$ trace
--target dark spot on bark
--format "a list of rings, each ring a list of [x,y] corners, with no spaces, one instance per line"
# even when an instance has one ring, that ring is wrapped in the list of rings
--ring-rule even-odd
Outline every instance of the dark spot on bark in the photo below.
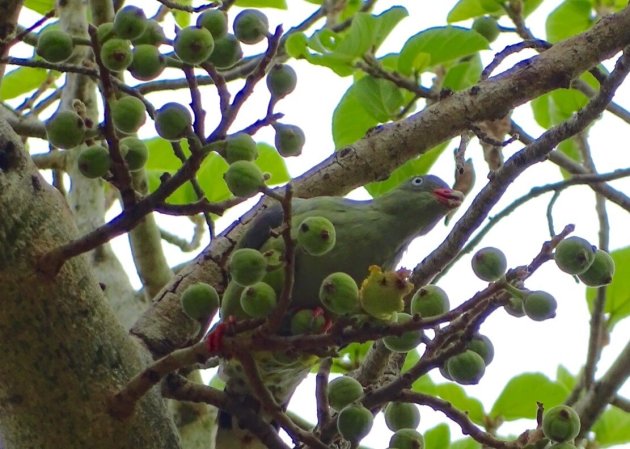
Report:
[[[481,89],[480,88],[480,87],[475,85],[470,88],[470,91],[469,91],[471,95],[475,96],[479,94]]]
[[[451,89],[445,88],[443,89],[441,89],[439,96],[440,99],[444,99],[449,97],[453,95],[453,91]]]
[[[337,152],[338,159],[339,158],[343,158],[347,156],[351,151],[352,150],[351,147],[345,147]]]
[[[225,411],[220,409],[219,411],[218,418],[218,424],[219,428],[226,429],[231,429],[232,427],[232,415]]]
[[[42,189],[41,181],[40,180],[38,176],[34,175],[32,175],[31,178],[33,189],[36,191],[41,191]]]
[[[103,292],[104,291],[105,291],[107,287],[105,283],[99,282],[99,286]]]
[[[144,373],[144,377],[148,379],[151,383],[156,383],[160,380],[160,376],[158,372],[154,370],[150,369],[152,370],[149,370]]]
[[[15,145],[12,141],[5,141],[4,144],[0,148],[0,170],[5,171],[9,171],[16,164],[16,155],[17,157]]]

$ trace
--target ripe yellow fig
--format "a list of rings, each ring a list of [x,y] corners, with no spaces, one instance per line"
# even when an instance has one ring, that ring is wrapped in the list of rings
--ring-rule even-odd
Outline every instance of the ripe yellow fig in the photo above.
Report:
[[[362,283],[360,290],[360,298],[362,309],[370,315],[378,319],[385,320],[390,320],[394,317],[396,312],[402,311],[404,307],[404,298],[413,288],[413,284],[407,281],[408,273],[406,270],[383,272],[379,266],[371,266],[369,269],[369,275]]]

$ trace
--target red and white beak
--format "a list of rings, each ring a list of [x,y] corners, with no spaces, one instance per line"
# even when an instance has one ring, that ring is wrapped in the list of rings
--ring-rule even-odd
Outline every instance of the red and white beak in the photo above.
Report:
[[[464,196],[462,192],[448,188],[439,188],[434,190],[433,189],[433,194],[439,202],[449,208],[454,209],[460,206],[464,200]]]

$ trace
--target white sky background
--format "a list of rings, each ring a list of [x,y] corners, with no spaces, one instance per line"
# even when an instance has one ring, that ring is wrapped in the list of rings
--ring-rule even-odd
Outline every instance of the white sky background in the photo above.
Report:
[[[589,318],[585,298],[585,287],[557,269],[552,262],[543,266],[526,284],[527,288],[548,290],[558,301],[557,318],[540,323],[524,318],[517,319],[499,310],[482,325],[481,332],[491,338],[495,347],[495,360],[488,368],[479,385],[466,387],[468,394],[482,400],[487,412],[509,379],[521,372],[541,372],[553,379],[558,365],[562,364],[575,375],[583,364],[586,356]],[[304,129],[307,141],[302,156],[286,160],[292,175],[298,175],[328,156],[333,150],[331,131],[332,112],[352,80],[338,77],[328,69],[314,66],[302,61],[290,61],[298,74],[297,90],[278,104],[275,110],[286,114],[282,122],[296,124]],[[479,246],[497,246],[505,252],[510,266],[526,264],[537,254],[543,242],[549,238],[545,216],[547,204],[551,195],[530,202],[496,226]],[[399,50],[408,37],[427,27],[445,25],[447,13],[456,1],[379,0],[375,13],[400,3],[408,9],[409,17],[401,22],[379,50],[379,55]],[[629,127],[607,113],[590,133],[595,162],[601,172],[630,166],[630,155],[627,148]],[[597,245],[598,224],[594,212],[594,194],[587,187],[573,187],[561,195],[554,208],[556,231],[570,223],[576,224],[576,233]],[[452,307],[459,304],[487,285],[472,274],[468,255],[438,283],[449,293]],[[533,166],[511,186],[504,198],[493,210],[495,214],[536,185],[561,180],[559,169],[549,162]],[[611,226],[610,250],[629,245],[630,214],[607,202]],[[447,234],[450,228],[439,225],[430,234],[411,245],[402,263],[411,268],[430,252]],[[264,115],[268,99],[267,87],[261,82],[231,131],[236,131]],[[298,0],[288,0],[288,4],[301,6],[289,12],[265,10],[273,27],[283,22],[285,31],[300,22],[314,10],[314,5]],[[598,374],[602,373],[630,338],[630,328],[625,321],[614,329],[610,344],[604,351]],[[314,381],[310,378],[300,388],[290,407],[315,422]],[[467,156],[474,158],[477,177],[476,187],[452,222],[457,220],[483,185],[488,171],[476,141],[468,149]],[[527,22],[535,36],[544,37],[544,17],[561,2],[546,0]],[[453,178],[452,150],[458,144],[454,140],[431,170],[451,184]],[[380,414],[372,433],[362,444],[375,448],[387,447],[390,435]],[[140,286],[131,258],[126,237],[121,236],[112,242],[135,285]],[[188,219],[158,216],[162,228],[189,238],[192,227]],[[530,106],[517,108],[512,117],[534,137],[542,132],[531,117]],[[203,97],[208,114],[208,130],[218,121],[216,97],[210,88],[205,88]],[[177,93],[162,92],[148,97],[158,107],[167,101],[180,101],[190,98],[185,90]],[[427,408],[422,408],[420,430],[424,431],[447,419]],[[190,259],[199,252],[184,254],[172,245],[164,243],[169,263],[175,265]],[[518,40],[515,36],[507,34],[492,44],[492,51],[484,52],[484,62],[489,62],[495,52]],[[628,81],[618,92],[615,101],[630,109],[630,89]],[[241,208],[218,221],[218,230],[222,229],[247,208]],[[533,426],[533,421],[504,426],[515,434]],[[273,130],[261,130],[256,136],[257,140],[273,143]],[[630,181],[613,181],[611,185],[630,193]],[[149,120],[141,132],[142,137],[155,135]],[[506,158],[522,147],[519,143],[506,148]],[[149,16],[157,7],[147,8],[148,2],[130,1],[143,6]],[[243,47],[247,55],[265,46]],[[627,382],[621,393],[630,396],[630,386]],[[173,70],[165,73],[168,78],[182,75]],[[518,55],[509,59],[509,65],[526,56]],[[437,372],[431,376],[437,382],[443,381]],[[166,27],[167,35],[173,36],[173,29]],[[111,211],[108,218],[113,218],[119,211]],[[355,192],[356,197],[365,197],[365,193]],[[33,23],[26,15],[24,24]],[[36,152],[38,144],[33,141],[32,148]],[[505,18],[500,23],[511,26]],[[457,25],[470,26],[469,21]],[[128,76],[127,80],[133,84],[135,80]],[[207,244],[207,234],[201,248]]]

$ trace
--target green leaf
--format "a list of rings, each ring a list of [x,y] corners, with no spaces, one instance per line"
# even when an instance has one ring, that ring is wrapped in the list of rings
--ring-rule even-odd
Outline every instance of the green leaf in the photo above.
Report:
[[[385,193],[399,185],[404,181],[415,175],[420,175],[428,173],[432,165],[447,146],[449,142],[445,142],[433,148],[416,158],[408,161],[394,170],[386,180],[367,184],[365,188],[372,196],[376,197]]]
[[[444,78],[443,87],[455,91],[459,91],[464,90],[472,86],[478,82],[483,68],[479,54],[476,54],[461,61],[449,68]]]
[[[308,40],[305,34],[301,32],[290,34],[285,43],[285,49],[288,55],[294,58],[301,58],[305,56],[308,52],[307,48]]]
[[[240,7],[265,8],[272,8],[286,10],[287,8],[287,4],[285,0],[236,0],[235,4]],[[310,2],[319,4],[320,2]]]
[[[451,403],[455,407],[461,411],[467,413],[469,418],[476,424],[483,426],[485,414],[483,407],[480,401],[467,395],[465,390],[460,386],[451,382],[436,385],[436,394],[441,398]]]
[[[48,75],[48,71],[42,68],[20,67],[7,73],[2,79],[0,83],[0,100],[6,100],[11,99],[32,91],[40,87],[46,80]],[[56,78],[60,72],[53,72]]]
[[[367,342],[363,343],[352,343],[345,347],[339,352],[339,356],[334,358],[332,363],[331,372],[345,374],[359,367],[363,361],[367,353],[372,346],[373,342]]]
[[[218,202],[229,198],[232,196],[223,178],[224,173],[226,172],[229,165],[223,158],[216,153],[210,153],[203,162],[196,175],[197,180],[207,199],[212,202]]]
[[[37,12],[43,15],[50,11],[55,9],[55,0],[25,0],[23,5],[27,8]]]
[[[425,374],[416,380],[412,385],[412,391],[429,395],[435,396],[437,393],[436,385],[430,377],[429,375]]]
[[[481,449],[482,445],[470,437],[466,437],[466,438],[458,440],[454,442],[450,445],[450,449]]]
[[[595,442],[597,446],[605,448],[610,446],[619,445],[630,442],[630,413],[625,412],[615,407],[611,407],[606,410],[596,422],[592,429],[595,434]]]
[[[369,115],[379,122],[383,123],[392,119],[396,116],[403,104],[403,96],[398,87],[391,82],[386,80],[373,78],[367,75],[354,84],[354,91],[359,102]]]
[[[148,149],[148,159],[146,164],[146,168],[164,172],[174,173],[183,164],[175,155],[171,143],[168,141],[159,137],[143,140]],[[182,148],[185,155],[189,156],[190,154],[187,143],[182,140]]]
[[[440,424],[424,432],[424,449],[443,449],[448,447],[450,443],[450,430],[447,424]]]
[[[486,14],[487,12],[481,4],[479,0],[459,0],[455,5],[448,13],[447,18],[448,23],[452,23],[478,17]]]
[[[544,0],[524,0],[523,5],[523,16],[526,17],[536,10],[538,7],[543,1]]]
[[[546,409],[559,404],[567,397],[569,390],[561,384],[551,381],[547,377],[540,373],[525,373],[512,378],[506,385],[494,404],[491,413],[493,419],[500,417],[505,420],[509,421],[523,418],[532,419],[536,417],[537,407],[537,402],[543,403]]]
[[[569,372],[567,368],[560,364],[557,369],[556,378],[557,382],[563,386],[569,391],[573,390],[575,386],[576,382],[576,378]]]
[[[430,28],[410,37],[404,45],[399,57],[399,71],[405,75],[410,76],[415,69],[414,64],[419,54],[425,53],[430,56],[430,65],[431,67],[450,62],[488,48],[488,44],[487,40],[473,30],[459,27],[449,26],[445,27],[440,27]]]
[[[184,11],[176,9],[172,9],[171,11],[175,20],[177,24],[180,28],[184,28],[189,26],[191,22],[191,13]],[[192,0],[177,0],[183,6],[192,6]]]
[[[547,16],[546,27],[547,40],[553,43],[557,42],[580,33],[586,30],[592,25],[593,21],[591,13],[591,2],[587,0],[566,0]]]
[[[259,155],[255,162],[258,167],[265,173],[269,174],[271,176],[266,180],[267,185],[277,185],[289,181],[290,177],[284,160],[273,146],[265,143],[258,143],[257,146]]]
[[[536,120],[542,127],[547,128],[564,122],[576,112],[587,104],[588,99],[585,95],[578,91],[573,89],[557,89],[531,101],[531,106]]]
[[[355,85],[352,85],[346,92],[338,104],[333,113],[332,124],[332,132],[334,144],[336,149],[340,149],[353,143],[364,136],[368,130],[380,123],[372,116],[368,113],[358,99],[355,90]]]
[[[615,271],[611,284],[607,286],[606,293],[606,302],[604,312],[609,315],[608,326],[611,331],[617,323],[630,315],[630,246],[610,252],[610,254],[615,263]],[[590,310],[592,310],[596,294],[596,289],[591,287],[587,287],[586,295]]]
[[[186,183],[180,187],[167,198],[167,203],[174,204],[187,204],[196,201],[197,197],[190,183]],[[165,171],[161,170],[148,169],[146,170],[148,181],[148,187],[150,193],[156,190],[161,185],[161,177],[164,175]]]

